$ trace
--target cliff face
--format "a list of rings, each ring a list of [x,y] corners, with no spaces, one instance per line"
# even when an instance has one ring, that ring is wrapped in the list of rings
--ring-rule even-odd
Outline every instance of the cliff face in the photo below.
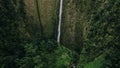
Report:
[[[68,48],[75,50],[80,50],[80,48],[82,47],[83,41],[82,43],[83,39],[82,37],[83,33],[82,31],[83,28],[82,23],[84,23],[80,21],[80,15],[79,8],[81,8],[77,5],[78,1],[70,0],[64,0],[63,9],[63,13],[62,24],[61,29],[62,31],[61,36],[62,34],[61,39],[62,43]]]
[[[44,36],[46,38],[55,38],[56,27],[57,21],[57,16],[58,4],[58,0],[32,0],[30,1],[28,0],[23,1],[25,2],[26,15],[29,23],[30,24],[32,25],[27,29],[32,28],[31,32],[32,31],[33,31],[32,33],[42,34],[42,36]]]
[[[53,38],[54,37],[55,39],[55,34],[56,28],[58,21],[57,23],[58,14],[57,16],[58,8],[58,0],[39,0],[38,5],[39,3],[39,8],[40,12],[41,22],[43,26],[43,30],[45,37],[49,38]]]
[[[39,33],[44,32],[43,33],[42,37],[43,36],[46,38],[51,38],[56,39],[57,33],[57,28],[58,20],[59,0],[34,0],[28,1],[30,0],[25,0],[26,15],[27,15],[28,20],[29,24],[31,24],[28,29],[30,29],[31,27],[30,33],[32,32],[34,36],[34,33]],[[82,28],[83,30],[82,22],[80,22],[80,17],[79,6],[77,5],[78,1],[70,0],[64,0],[63,7],[63,13],[61,29],[61,43],[67,47],[74,50],[79,50],[81,47],[83,43],[82,40],[83,40],[82,35],[83,35]]]
[[[41,29],[39,28],[41,28],[40,24],[41,22],[39,20],[38,13],[36,9],[37,9],[36,5],[37,7],[36,2],[35,0],[28,1],[30,0],[24,0],[24,5],[25,3],[24,7],[25,11],[26,16],[25,14],[26,18],[27,22],[26,21],[26,26],[27,30],[29,33],[32,39],[33,38],[37,35],[36,34],[42,35],[41,34]]]

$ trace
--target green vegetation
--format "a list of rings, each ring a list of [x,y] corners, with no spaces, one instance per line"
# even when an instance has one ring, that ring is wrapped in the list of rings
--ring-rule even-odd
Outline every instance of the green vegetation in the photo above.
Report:
[[[16,61],[16,62],[20,68],[49,68],[47,67],[51,68],[55,68],[53,67],[58,68],[67,68],[69,65],[71,61],[71,57],[69,55],[69,51],[61,46],[58,46],[57,43],[56,45],[54,41],[51,41],[47,40],[49,41],[44,41],[38,42],[34,41],[36,42],[33,44],[32,43],[24,45],[25,52],[25,56],[22,58],[21,59],[17,58]]]
[[[83,4],[84,8],[80,11],[85,11],[85,10],[87,11],[82,13],[87,13],[87,21],[85,25],[86,33],[87,36],[85,36],[85,40],[83,49],[80,56],[80,63],[79,67],[81,68],[85,67],[86,68],[107,68],[105,67],[110,68],[119,68],[119,64],[120,64],[118,60],[120,59],[120,55],[119,50],[120,45],[119,38],[120,40],[119,31],[120,23],[119,25],[120,15],[119,17],[120,11],[120,7],[119,9],[120,5],[119,6],[120,2],[119,0],[118,0],[106,0],[102,1],[93,1],[95,2],[91,1],[84,1],[85,4],[88,4],[86,5]],[[106,56],[102,57],[103,53]],[[99,60],[95,60],[97,59],[99,58]],[[101,58],[98,57],[102,56],[101,57]],[[90,27],[87,27],[88,26]]]
[[[120,30],[120,0],[64,0],[63,8],[62,27],[61,40],[61,44],[56,43],[56,37],[57,33],[56,32],[58,17],[57,18],[58,6],[58,0],[0,0],[0,68],[70,68],[74,65],[78,68],[119,68],[120,66],[120,51],[119,53],[120,47],[120,34],[119,36]]]

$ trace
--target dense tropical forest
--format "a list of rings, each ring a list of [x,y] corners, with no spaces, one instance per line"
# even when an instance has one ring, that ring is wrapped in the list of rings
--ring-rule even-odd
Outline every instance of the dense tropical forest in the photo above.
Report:
[[[61,32],[60,41],[58,44],[57,40],[58,32],[59,10],[60,4],[60,0],[0,0],[0,68],[120,68],[120,0],[63,0],[62,9]]]

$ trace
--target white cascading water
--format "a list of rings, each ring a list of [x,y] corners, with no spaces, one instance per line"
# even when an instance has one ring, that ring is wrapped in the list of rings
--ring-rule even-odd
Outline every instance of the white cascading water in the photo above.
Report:
[[[61,31],[61,27],[62,15],[62,10],[63,4],[63,0],[60,0],[60,4],[59,11],[59,18],[58,29],[57,42],[60,43],[60,37]]]
[[[60,4],[59,11],[59,18],[58,29],[57,42],[60,43],[60,38],[61,32],[61,28],[62,16],[62,10],[63,4],[63,0],[60,0]],[[72,68],[76,68],[74,64],[73,63]]]

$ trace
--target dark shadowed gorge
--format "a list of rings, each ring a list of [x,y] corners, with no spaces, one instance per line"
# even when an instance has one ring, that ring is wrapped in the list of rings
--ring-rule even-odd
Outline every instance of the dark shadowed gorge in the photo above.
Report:
[[[61,0],[0,0],[0,68],[119,68],[120,66],[120,34],[119,36],[120,30],[120,0],[63,0],[63,4],[60,4]],[[61,23],[60,26],[60,36],[59,43],[57,42],[58,32],[60,17],[60,6],[62,5]]]

